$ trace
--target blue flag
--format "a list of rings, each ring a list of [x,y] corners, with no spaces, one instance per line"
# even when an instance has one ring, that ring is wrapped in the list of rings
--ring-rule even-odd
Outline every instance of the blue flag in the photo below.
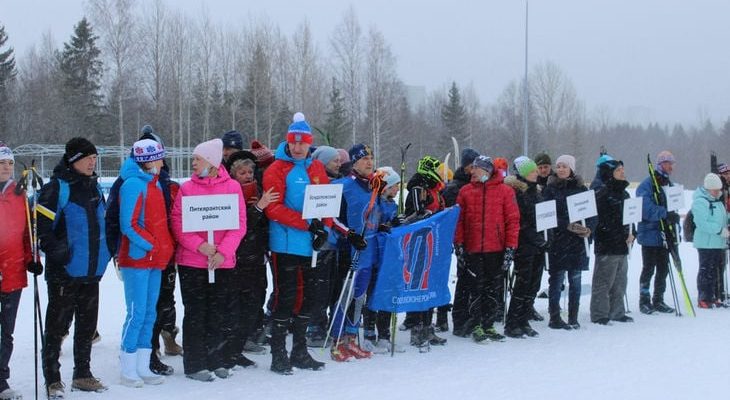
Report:
[[[381,254],[379,272],[374,290],[369,299],[369,308],[373,310],[399,312],[424,311],[450,302],[450,293],[448,283],[452,256],[453,240],[460,209],[456,205],[421,221],[392,229],[391,234],[379,235]]]

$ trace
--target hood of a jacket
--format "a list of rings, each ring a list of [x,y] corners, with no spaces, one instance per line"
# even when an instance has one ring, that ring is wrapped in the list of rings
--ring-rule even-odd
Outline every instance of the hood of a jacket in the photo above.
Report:
[[[120,175],[125,181],[131,178],[135,177],[140,179],[146,182],[150,182],[154,177],[152,174],[145,172],[139,164],[131,157],[128,157],[124,162],[120,170]]]

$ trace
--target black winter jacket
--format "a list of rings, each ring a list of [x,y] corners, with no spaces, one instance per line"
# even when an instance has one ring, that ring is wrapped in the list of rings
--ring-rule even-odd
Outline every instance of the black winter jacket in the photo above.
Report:
[[[470,175],[466,174],[463,167],[459,167],[454,174],[453,180],[449,182],[446,188],[442,193],[445,203],[446,207],[450,207],[456,204],[456,200],[459,192],[462,187],[469,183],[471,179]]]
[[[628,255],[628,247],[626,240],[630,232],[628,226],[623,225],[623,202],[630,197],[626,189],[628,182],[611,179],[596,193],[596,202],[598,214],[598,223],[595,232],[595,255]]]
[[[516,257],[521,258],[542,255],[547,247],[547,243],[544,238],[544,233],[536,231],[535,205],[543,200],[537,183],[528,182],[519,176],[509,176],[505,178],[504,183],[512,187],[515,191],[517,201],[520,212],[520,226],[518,247],[516,253]]]

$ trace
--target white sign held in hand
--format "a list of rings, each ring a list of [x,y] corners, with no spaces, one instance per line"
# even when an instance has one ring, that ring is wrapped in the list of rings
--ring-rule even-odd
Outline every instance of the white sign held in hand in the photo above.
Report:
[[[684,199],[684,190],[683,185],[675,185],[673,186],[664,186],[663,189],[664,190],[667,202],[667,211],[677,211],[684,207],[685,204]]]
[[[239,228],[239,196],[236,194],[224,194],[220,195],[208,195],[186,196],[182,196],[182,228],[183,232],[217,231],[222,230],[230,230]]]
[[[310,184],[306,186],[302,215],[302,219],[320,218],[335,217],[339,216],[342,194],[343,184]]]
[[[557,227],[557,223],[556,200],[550,200],[535,204],[536,227],[536,231],[544,231]]]
[[[624,200],[623,207],[623,225],[629,225],[635,223],[639,223],[642,219],[642,197],[638,197],[634,198],[631,198]]]
[[[566,198],[570,223],[587,219],[597,215],[597,210],[595,198],[595,192],[592,190],[588,190],[568,197]]]

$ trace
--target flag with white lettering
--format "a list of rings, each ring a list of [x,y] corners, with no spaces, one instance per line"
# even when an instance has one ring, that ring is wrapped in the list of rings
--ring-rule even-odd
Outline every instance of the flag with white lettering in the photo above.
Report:
[[[456,205],[423,220],[392,229],[391,233],[379,235],[381,254],[377,281],[372,295],[369,299],[369,308],[373,310],[400,312],[422,311],[449,303],[450,297],[448,282],[452,258],[453,240],[460,209]]]

